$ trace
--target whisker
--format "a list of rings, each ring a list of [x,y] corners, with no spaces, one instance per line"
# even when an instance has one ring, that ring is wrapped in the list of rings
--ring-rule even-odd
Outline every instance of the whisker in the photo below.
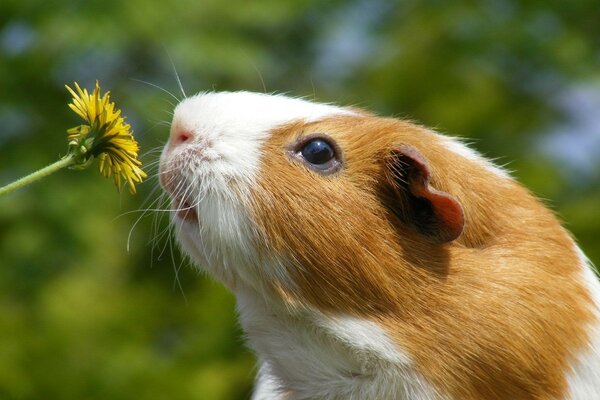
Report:
[[[179,267],[175,268],[175,274],[173,286],[173,291],[177,287],[178,287],[183,297],[186,304],[187,306],[188,302],[184,292],[183,287],[179,278],[179,273],[183,265],[186,260],[184,257],[181,257],[181,261],[178,266]]]
[[[181,100],[174,95],[174,94],[158,85],[142,80],[134,78],[130,78],[131,80],[144,84],[148,85],[162,91],[167,94],[174,98],[178,104]],[[171,103],[170,103],[173,107],[175,105]]]
[[[172,67],[180,90],[184,98],[188,97],[187,96],[183,88],[180,77],[178,73],[172,58],[168,50],[164,44],[163,43],[163,48],[170,62]]]
[[[171,170],[173,169],[160,172],[159,173],[160,160],[156,160],[145,164],[145,168],[147,172],[151,178],[157,178],[165,172],[173,171]]]
[[[141,158],[143,158],[151,154],[157,153],[161,153],[163,149],[163,146],[157,146],[143,153],[140,157]],[[159,160],[158,160],[156,161],[161,161]]]
[[[164,120],[151,120],[150,122],[154,124],[151,129],[152,129],[157,126],[169,126],[172,124],[168,121]]]
[[[256,65],[249,56],[246,55],[246,57],[252,66],[253,68],[257,73],[261,82],[263,89],[263,93],[267,94],[267,90],[265,82],[262,75],[260,71]]]
[[[181,80],[174,63],[170,56],[171,55],[168,55],[174,72],[176,77],[177,82],[180,90],[183,96],[183,98],[186,98],[187,96],[184,90]]]
[[[127,237],[127,244],[126,248],[128,253],[130,250],[130,244],[132,235],[136,227],[142,219],[148,212],[152,210],[151,208],[146,208],[148,209],[143,210],[142,214],[139,216],[130,229],[130,230]],[[150,204],[151,206],[155,204],[159,200],[155,200]]]
[[[177,280],[179,281],[178,276],[178,271],[176,265],[175,257],[173,247],[173,243],[172,245],[173,240],[169,240],[168,243],[169,243],[171,258],[175,272]],[[182,291],[182,295],[187,305],[187,299],[183,290],[180,284],[179,286]]]
[[[157,204],[160,204],[161,198],[160,196],[156,199],[150,202],[150,203],[146,208],[145,206],[148,202],[153,196],[157,190],[160,190],[160,186],[156,185],[144,201],[141,206],[139,210],[130,211],[123,213],[117,217],[115,219],[120,217],[124,215],[130,214],[136,212],[141,212],[141,214],[136,220],[130,229],[127,238],[127,245],[126,247],[128,252],[130,251],[130,247],[131,239],[133,233],[136,227],[147,213],[150,212],[160,213],[161,212],[169,212],[171,209],[160,209],[153,206]]]
[[[153,258],[155,249],[167,234],[168,239],[165,241],[165,245],[163,247],[160,251],[157,259],[161,260],[167,245],[166,241],[170,240],[170,233],[172,229],[172,225],[168,221],[165,227],[162,231],[158,232],[159,227],[165,215],[169,215],[165,213],[156,213],[155,216],[156,225],[154,230],[155,234],[154,238],[149,242],[152,243],[152,249],[151,254]],[[164,193],[162,198],[168,201],[168,197]]]
[[[174,228],[173,225],[169,224],[166,231],[167,235],[167,239],[160,252],[158,256],[159,261],[163,256],[173,237],[172,232]]]
[[[158,231],[158,227],[157,225],[156,232],[156,236],[148,243],[153,245],[153,250],[156,245],[167,235],[172,228],[171,224],[167,224],[159,233]],[[161,259],[162,253],[159,255],[159,259]],[[161,217],[165,215],[166,214],[161,214],[160,213]],[[154,214],[157,216],[160,214]],[[162,217],[161,219],[160,223],[162,221]]]
[[[164,229],[158,232],[160,224],[161,224],[166,213],[156,213],[154,220],[154,236],[150,243],[152,244],[151,255],[152,259],[154,259],[155,248],[156,249],[160,250],[159,244],[167,235],[167,238],[163,247],[162,251],[159,252],[157,259],[161,261],[165,248],[166,250],[166,244],[170,239],[169,235],[172,229],[172,226],[168,221]]]

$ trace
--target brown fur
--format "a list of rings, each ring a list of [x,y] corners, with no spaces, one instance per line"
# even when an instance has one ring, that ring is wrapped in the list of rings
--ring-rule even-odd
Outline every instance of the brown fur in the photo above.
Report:
[[[442,393],[457,399],[559,399],[566,394],[565,370],[587,338],[583,326],[594,317],[585,308],[591,299],[577,277],[580,272],[572,240],[553,215],[525,189],[513,181],[500,178],[481,165],[448,151],[438,135],[408,122],[362,115],[333,117],[316,123],[294,123],[275,131],[265,146],[261,173],[252,208],[260,233],[261,246],[286,261],[293,282],[271,282],[289,304],[308,304],[327,313],[358,316],[377,322],[414,360],[420,372]],[[397,145],[410,145],[426,159],[431,169],[431,186],[456,198],[463,207],[465,222],[463,234],[451,243],[437,244],[398,219],[386,204],[391,201],[385,159]],[[299,135],[324,132],[338,143],[343,153],[343,169],[326,177],[307,168],[286,152]]]

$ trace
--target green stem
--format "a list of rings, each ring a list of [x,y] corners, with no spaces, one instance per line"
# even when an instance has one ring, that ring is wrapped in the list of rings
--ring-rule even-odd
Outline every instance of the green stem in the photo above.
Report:
[[[18,180],[0,188],[0,196],[8,193],[27,185],[32,183],[57,171],[63,168],[67,167],[75,163],[74,157],[71,153],[63,158],[54,163],[47,166],[24,177],[19,179]]]

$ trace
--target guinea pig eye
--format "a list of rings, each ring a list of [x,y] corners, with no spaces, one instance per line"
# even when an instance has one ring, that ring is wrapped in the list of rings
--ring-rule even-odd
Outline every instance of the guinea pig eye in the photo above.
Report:
[[[322,174],[328,174],[336,171],[341,167],[340,158],[340,153],[338,147],[331,139],[324,135],[320,134],[314,134],[301,139],[294,147],[292,152],[294,156],[310,168]]]
[[[310,163],[314,165],[323,165],[328,163],[334,158],[335,154],[333,148],[325,141],[321,139],[317,138],[307,142],[302,148],[300,152],[303,158]]]

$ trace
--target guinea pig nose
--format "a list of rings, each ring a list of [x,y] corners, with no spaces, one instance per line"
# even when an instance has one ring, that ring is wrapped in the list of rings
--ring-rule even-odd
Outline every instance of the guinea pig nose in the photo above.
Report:
[[[194,136],[191,130],[185,128],[178,125],[173,127],[170,140],[171,141],[171,145],[176,146],[180,145],[187,142],[190,142]]]

